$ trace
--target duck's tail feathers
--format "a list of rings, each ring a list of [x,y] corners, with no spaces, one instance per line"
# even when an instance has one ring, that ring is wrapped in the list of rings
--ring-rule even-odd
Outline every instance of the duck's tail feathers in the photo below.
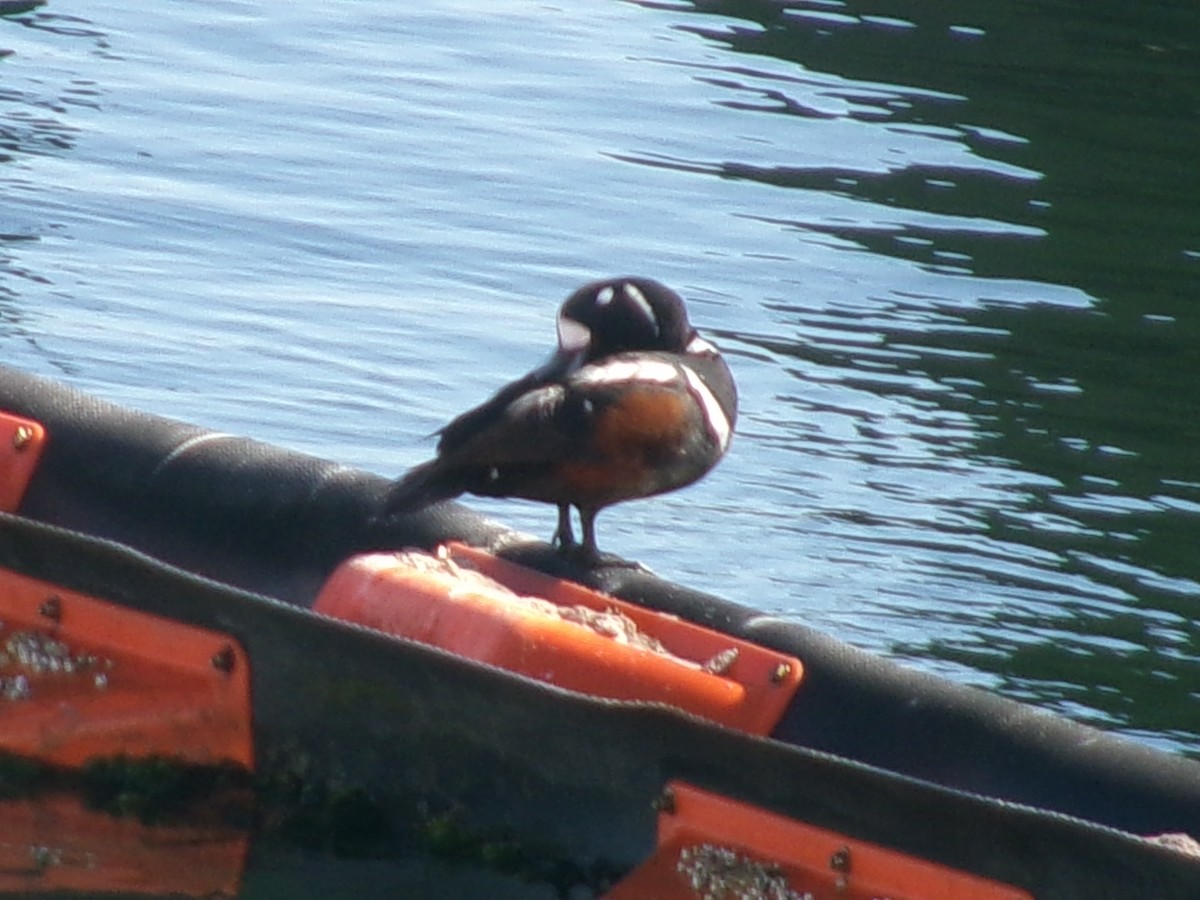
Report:
[[[385,521],[399,515],[416,511],[439,502],[457,497],[466,489],[455,473],[446,469],[437,458],[413,468],[394,482],[386,492],[380,511],[375,516],[376,521]]]

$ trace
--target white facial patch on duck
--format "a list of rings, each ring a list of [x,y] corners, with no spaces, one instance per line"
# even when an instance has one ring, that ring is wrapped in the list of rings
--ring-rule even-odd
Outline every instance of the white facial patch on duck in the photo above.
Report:
[[[639,381],[661,384],[667,384],[678,381],[680,377],[679,369],[669,363],[651,359],[652,360],[622,360],[586,366],[575,375],[579,383],[591,386],[611,385]]]
[[[659,331],[659,325],[656,313],[642,291],[635,285],[631,283],[622,284],[622,290],[625,296],[632,300],[634,305],[651,326],[656,335]]]
[[[718,399],[700,377],[685,365],[683,371],[690,392],[700,405],[711,436],[722,454],[726,451],[730,441],[732,428],[729,418]]]
[[[592,334],[588,327],[574,319],[560,315],[557,321],[557,331],[559,351],[569,354],[580,354],[591,344]]]

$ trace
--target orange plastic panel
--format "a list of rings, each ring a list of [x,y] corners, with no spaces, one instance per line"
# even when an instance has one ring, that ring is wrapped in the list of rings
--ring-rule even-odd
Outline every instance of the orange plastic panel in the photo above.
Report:
[[[43,451],[46,439],[45,428],[35,421],[0,411],[0,511],[12,513],[17,511]]]
[[[568,618],[522,603],[503,591],[455,578],[450,572],[431,572],[405,562],[404,554],[367,554],[346,560],[326,583],[314,607],[316,611],[446,649],[451,652],[584,693],[616,699],[664,702],[735,729],[767,735],[782,717],[802,678],[802,665],[795,658],[529,570],[464,545],[450,544],[445,550],[451,563],[482,573],[520,596],[538,598],[568,612]],[[628,642],[626,634],[605,634],[579,623],[578,609],[628,619],[639,634],[659,644],[665,654]]]
[[[694,900],[698,897],[834,897],[845,900],[1033,900],[1032,895],[1020,889],[857,840],[678,782],[671,782],[658,821],[658,846],[654,856],[609,891],[603,900]]]
[[[214,826],[148,826],[130,817],[117,819],[85,807],[78,796],[63,794],[0,802],[0,819],[3,823],[3,837],[0,841],[0,894],[32,895],[67,891],[101,894],[145,894],[210,898],[236,896],[244,865],[248,842],[245,832]]]
[[[249,662],[243,649],[228,636],[171,621],[66,590],[0,568],[0,749],[60,765],[77,766],[94,757],[123,754],[135,757],[167,755],[195,763],[233,762],[251,768],[253,761]]]

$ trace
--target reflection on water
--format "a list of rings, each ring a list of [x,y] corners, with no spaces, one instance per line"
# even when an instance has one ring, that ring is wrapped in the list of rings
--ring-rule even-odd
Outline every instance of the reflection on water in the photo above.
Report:
[[[837,424],[838,429],[812,429],[799,449],[810,457],[853,459],[865,500],[840,518],[866,526],[862,540],[902,544],[923,579],[983,581],[1006,598],[987,619],[946,609],[946,621],[962,623],[956,634],[907,641],[906,653],[931,654],[998,674],[1003,690],[1110,724],[1141,722],[1138,731],[1168,733],[1194,749],[1196,715],[1197,597],[1195,416],[1187,407],[1194,363],[1194,248],[1200,236],[1190,200],[1199,193],[1195,167],[1180,166],[1185,142],[1197,139],[1195,48],[1177,39],[1197,22],[1194,10],[1148,14],[1111,4],[1112,21],[1088,32],[1042,11],[1045,28],[1033,29],[1010,9],[959,3],[953,12],[969,29],[924,18],[911,22],[857,14],[852,3],[800,11],[737,3],[718,5],[723,15],[757,23],[691,29],[741,54],[792,60],[811,71],[779,92],[748,62],[731,65],[726,89],[759,93],[765,110],[801,117],[869,121],[888,150],[871,154],[887,171],[821,165],[789,167],[720,162],[714,173],[827,195],[787,225],[835,235],[857,249],[905,260],[971,286],[936,279],[910,303],[876,302],[867,309],[795,311],[802,356],[820,365],[821,375],[805,370],[804,420]],[[935,136],[949,145],[936,165],[903,147],[911,135]],[[914,540],[914,525],[939,532],[947,541]],[[1178,84],[1193,106],[1180,120],[1180,98],[1165,87]],[[825,398],[812,398],[814,380],[834,385]],[[863,207],[831,210],[831,196]],[[909,91],[885,86],[899,76],[911,82]],[[845,77],[871,85],[857,94]],[[976,297],[977,303],[956,303],[948,295]],[[881,396],[898,402],[880,415]],[[1109,52],[1097,66],[1097,43]]]
[[[678,286],[730,356],[742,386],[745,422],[727,464],[689,492],[604,513],[605,540],[669,576],[797,618],[913,664],[1191,752],[1200,752],[1197,526],[1200,496],[1194,389],[1200,244],[1196,47],[1200,9],[1097,2],[1084,18],[1048,2],[908,6],[874,2],[579,3],[560,11],[517,0],[487,6],[461,0],[424,7],[295,3],[251,12],[211,3],[167,8],[93,4],[90,23],[50,8],[3,24],[0,45],[17,51],[0,66],[0,341],[14,362],[128,403],[392,473],[427,456],[423,435],[544,355],[557,301],[581,280],[612,271],[643,271]],[[484,510],[537,534],[549,533],[550,513],[533,505],[480,502]]]

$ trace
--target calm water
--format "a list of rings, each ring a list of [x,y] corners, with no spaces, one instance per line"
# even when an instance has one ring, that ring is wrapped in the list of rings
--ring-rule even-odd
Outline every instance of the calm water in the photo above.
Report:
[[[431,453],[430,431],[546,355],[557,303],[581,281],[607,273],[644,272],[676,286],[731,357],[744,396],[741,429],[728,462],[704,484],[667,498],[622,506],[600,517],[601,543],[675,579],[801,620],[863,647],[1177,750],[1200,756],[1200,169],[1200,8],[1189,2],[1057,2],[632,2],[577,0],[558,6],[529,0],[121,3],[54,1],[40,12],[1,23],[0,153],[0,347],[5,361],[122,403],[394,474]],[[548,537],[552,511],[518,502],[475,502],[491,515]]]

